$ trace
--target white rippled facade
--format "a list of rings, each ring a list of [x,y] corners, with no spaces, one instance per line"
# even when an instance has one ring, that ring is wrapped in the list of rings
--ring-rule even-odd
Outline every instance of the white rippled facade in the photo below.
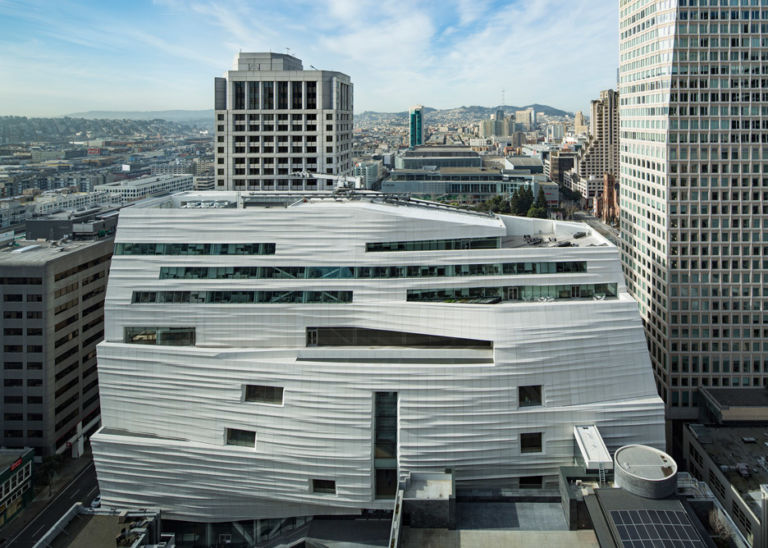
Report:
[[[635,442],[664,449],[663,404],[657,396],[637,305],[626,293],[616,248],[597,235],[574,240],[580,247],[523,246],[521,235],[545,234],[564,241],[585,225],[499,216],[486,216],[418,205],[393,205],[372,197],[354,200],[312,199],[287,207],[181,208],[179,204],[192,199],[243,200],[235,193],[185,193],[121,210],[116,243],[274,243],[274,255],[114,255],[106,297],[105,341],[97,347],[103,428],[91,439],[100,488],[105,503],[123,507],[160,507],[168,518],[219,521],[340,513],[391,507],[391,500],[377,498],[374,467],[375,393],[397,393],[397,472],[454,471],[458,488],[518,487],[519,478],[542,477],[544,486],[551,486],[559,466],[571,464],[574,453],[573,425],[597,424],[610,450]],[[379,278],[258,278],[161,278],[161,267],[233,267],[459,265],[498,263],[586,262],[586,272]],[[429,302],[407,300],[408,290],[548,285],[571,286],[615,283],[617,297],[504,301],[493,304],[457,299]],[[310,346],[307,329],[341,327],[489,341],[491,347]],[[218,291],[352,291],[351,302],[329,303],[134,302],[136,292],[175,292]],[[367,252],[365,243],[488,238],[501,237],[501,248]],[[194,346],[126,344],[126,327],[194,327]],[[282,387],[281,404],[244,401],[245,385]],[[256,433],[254,446],[228,445],[227,428]],[[518,399],[520,386],[540,387],[541,404],[524,407]],[[541,449],[524,453],[522,436],[540,432]],[[312,488],[316,479],[334,482],[332,493]]]

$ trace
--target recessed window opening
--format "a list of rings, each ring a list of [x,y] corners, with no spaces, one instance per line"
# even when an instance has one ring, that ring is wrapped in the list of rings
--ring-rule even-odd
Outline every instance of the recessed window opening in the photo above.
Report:
[[[245,394],[244,398],[246,402],[266,403],[269,404],[282,405],[283,401],[283,387],[256,385],[245,385]]]
[[[256,433],[253,431],[249,431],[231,428],[226,428],[226,444],[231,445],[247,447],[255,447],[256,437]]]

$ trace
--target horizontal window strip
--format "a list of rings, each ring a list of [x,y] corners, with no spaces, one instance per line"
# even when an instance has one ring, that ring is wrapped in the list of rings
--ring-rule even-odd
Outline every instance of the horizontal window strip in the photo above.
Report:
[[[480,238],[444,239],[432,240],[397,241],[391,242],[372,242],[366,243],[366,252],[415,251],[459,250],[466,249],[496,249],[501,248],[501,237],[482,237]]]
[[[465,365],[494,363],[493,357],[463,358],[435,358],[401,357],[403,356],[385,358],[357,357],[352,358],[338,357],[317,357],[301,356],[296,358],[297,362],[344,363],[372,363],[395,364],[432,364],[447,365],[456,364]]]
[[[42,278],[26,277],[0,277],[0,285],[42,285]]]
[[[437,302],[479,304],[495,304],[503,302],[548,302],[556,300],[567,300],[592,298],[597,300],[617,298],[617,283],[608,284],[593,284],[571,285],[529,286],[484,287],[466,288],[455,288],[412,290],[407,290],[407,300],[417,302]]]
[[[228,267],[173,267],[163,266],[160,270],[160,279],[351,279],[449,277],[507,275],[574,273],[583,273],[587,271],[587,261],[569,261],[565,262],[525,262],[501,263],[445,265],[338,266],[260,266],[246,267],[242,266]]]
[[[155,303],[214,304],[273,304],[296,303],[352,303],[353,291],[134,291],[132,295],[132,303],[136,304]]]
[[[244,255],[275,255],[276,244],[272,243],[146,243],[116,243],[114,255]]]
[[[171,346],[194,346],[196,337],[196,327],[140,327],[132,326],[130,327],[124,327],[124,342],[130,344],[160,345]]]

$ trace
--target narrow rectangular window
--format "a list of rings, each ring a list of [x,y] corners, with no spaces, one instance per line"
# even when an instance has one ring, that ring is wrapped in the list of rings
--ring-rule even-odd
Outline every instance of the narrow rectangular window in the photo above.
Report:
[[[522,433],[520,436],[520,449],[521,453],[538,453],[542,452],[542,432],[537,432],[535,433]]]
[[[274,82],[262,82],[262,109],[274,109]]]
[[[303,82],[299,81],[298,82],[294,81],[291,85],[292,109],[303,109]]]
[[[283,405],[283,387],[256,385],[245,385],[245,401],[280,405]]]
[[[530,386],[522,386],[518,387],[518,402],[519,407],[542,406],[542,389],[541,385],[532,385]]]
[[[259,82],[255,82],[251,81],[253,82],[248,82],[248,108],[251,110],[255,110],[259,109]]]
[[[226,428],[226,445],[232,445],[248,447],[255,447],[256,437],[256,433],[252,431],[240,430],[241,429]]]
[[[335,480],[317,479],[312,479],[312,493],[336,494],[336,485]]]
[[[234,109],[240,110],[245,108],[245,91],[244,82],[234,82]]]
[[[374,404],[375,422],[374,447],[375,489],[376,498],[395,498],[398,484],[397,478],[398,458],[398,392],[376,392]]]
[[[278,81],[277,84],[277,91],[278,89],[277,98],[277,109],[284,110],[288,109],[288,82],[284,81]]]

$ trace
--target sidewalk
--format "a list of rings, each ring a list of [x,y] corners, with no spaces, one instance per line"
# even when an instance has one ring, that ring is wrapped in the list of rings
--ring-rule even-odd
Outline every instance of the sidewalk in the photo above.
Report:
[[[44,486],[24,510],[16,516],[0,530],[0,546],[3,546],[8,539],[12,539],[22,531],[49,503],[53,499],[71,483],[73,479],[92,463],[92,455],[89,447],[80,459],[74,460],[68,457],[64,462],[54,478],[52,488]]]

